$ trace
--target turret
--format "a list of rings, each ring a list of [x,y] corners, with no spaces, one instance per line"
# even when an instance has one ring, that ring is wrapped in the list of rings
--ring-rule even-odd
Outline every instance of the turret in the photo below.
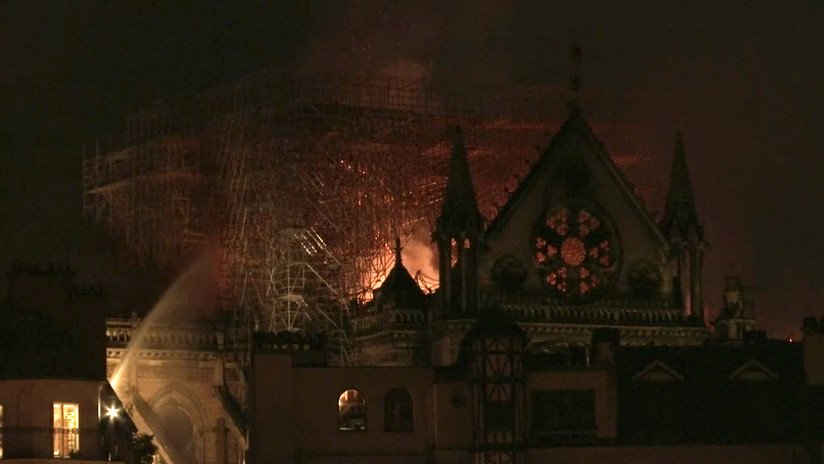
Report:
[[[354,349],[356,357],[374,365],[395,366],[428,365],[429,353],[426,328],[428,302],[429,298],[421,289],[403,264],[400,238],[396,238],[395,247],[395,263],[380,287],[374,291],[374,299],[365,306],[363,311],[352,318]]]
[[[426,296],[413,278],[403,264],[402,257],[400,239],[396,237],[395,250],[395,264],[388,274],[382,285],[374,292],[374,299],[377,312],[386,309],[404,309],[423,310],[426,305]]]
[[[677,269],[673,290],[680,300],[686,313],[691,315],[699,321],[703,321],[702,275],[703,255],[708,245],[704,238],[704,230],[696,209],[688,170],[685,149],[680,131],[676,137],[676,144],[673,159],[669,189],[666,198],[663,217],[660,223],[661,229],[672,245],[672,256],[675,260]]]
[[[753,301],[749,293],[754,287],[744,286],[739,276],[727,276],[725,280],[725,287],[723,293],[723,307],[714,322],[716,335],[721,339],[728,340],[742,341],[747,333],[755,330],[755,322]]]
[[[526,391],[524,387],[526,383],[524,365],[525,354],[528,341],[527,336],[517,323],[502,308],[495,306],[478,311],[478,324],[468,333],[464,342],[469,366],[469,381],[472,391],[474,428],[472,448],[475,454],[474,463],[524,463],[524,408]]]
[[[479,244],[483,228],[483,219],[478,209],[461,129],[455,126],[452,130],[453,140],[453,149],[450,157],[447,184],[441,214],[436,223],[432,238],[436,242],[439,254],[440,296],[439,317],[466,317],[477,311],[478,301],[478,280],[477,271]]]

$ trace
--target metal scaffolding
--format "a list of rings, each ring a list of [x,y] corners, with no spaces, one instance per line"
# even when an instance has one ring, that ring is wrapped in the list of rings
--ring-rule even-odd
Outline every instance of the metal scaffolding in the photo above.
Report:
[[[252,331],[317,330],[328,333],[338,363],[349,363],[348,321],[356,301],[369,297],[393,263],[389,245],[397,235],[409,240],[421,228],[428,231],[439,209],[449,151],[447,126],[459,124],[463,127],[478,189],[481,211],[490,218],[537,155],[552,117],[544,111],[563,108],[563,92],[543,88],[501,89],[436,88],[429,82],[404,79],[327,76],[297,76],[265,71],[174,105],[162,105],[127,119],[120,143],[105,150],[96,149],[83,158],[84,210],[87,216],[106,229],[137,264],[181,268],[202,246],[218,245],[224,253],[224,307],[233,314],[232,342],[243,362]],[[418,280],[431,286],[433,276],[419,275]]]

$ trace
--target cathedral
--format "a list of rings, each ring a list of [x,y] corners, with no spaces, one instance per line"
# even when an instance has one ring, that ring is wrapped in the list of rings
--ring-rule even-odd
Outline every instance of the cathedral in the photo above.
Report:
[[[425,293],[404,265],[400,239],[395,243],[394,266],[371,300],[356,307],[344,325],[352,348],[348,363],[333,358],[332,337],[315,331],[254,331],[243,341],[243,357],[238,357],[238,339],[229,336],[225,319],[161,320],[110,317],[103,326],[98,292],[74,286],[72,273],[65,267],[42,269],[16,268],[10,273],[9,298],[0,308],[6,320],[0,363],[0,458],[6,458],[83,457],[112,460],[114,445],[99,446],[102,425],[114,426],[120,408],[129,428],[153,436],[157,460],[169,464],[371,463],[422,464],[522,464],[543,462],[792,463],[820,462],[824,431],[824,363],[824,321],[805,321],[805,343],[770,340],[756,330],[746,287],[735,277],[727,280],[722,313],[709,330],[703,304],[703,257],[708,247],[690,183],[685,142],[676,135],[664,212],[657,218],[648,212],[587,122],[575,98],[564,122],[491,222],[481,215],[461,127],[453,127],[444,198],[430,238],[437,251],[440,288]],[[55,327],[46,340],[67,340],[46,354],[24,336],[46,327]],[[33,423],[42,442],[36,453],[27,447]],[[98,326],[84,326],[71,314],[97,315]],[[24,389],[39,392],[24,402],[19,401]]]
[[[452,128],[452,144],[442,208],[431,236],[439,256],[440,288],[432,294],[424,292],[404,266],[400,241],[396,241],[394,266],[372,300],[359,307],[349,322],[353,356],[348,365],[331,362],[328,337],[312,332],[257,332],[249,342],[249,364],[238,362],[219,324],[148,326],[137,319],[107,321],[109,377],[138,429],[153,433],[163,462],[194,464],[289,463],[424,463],[635,462],[744,462],[813,462],[810,440],[820,428],[800,408],[811,401],[809,378],[816,354],[795,344],[768,340],[755,331],[740,281],[729,281],[716,336],[707,327],[702,295],[702,259],[707,246],[689,178],[684,140],[676,135],[664,212],[657,220],[647,211],[587,123],[580,107],[573,104],[565,121],[498,214],[488,225],[480,214],[461,128]]]
[[[683,139],[677,134],[672,160],[672,171],[663,214],[658,221],[647,211],[587,123],[580,108],[573,106],[569,117],[495,217],[487,226],[479,212],[461,130],[455,127],[443,208],[431,236],[438,249],[440,288],[428,299],[405,270],[398,250],[394,267],[370,304],[352,321],[360,363],[386,365],[450,365],[456,361],[462,339],[474,325],[480,308],[494,305],[510,315],[526,333],[530,344],[548,349],[579,347],[585,351],[595,327],[616,327],[625,345],[700,345],[711,335],[705,324],[702,295],[702,261],[707,245],[693,197]]]

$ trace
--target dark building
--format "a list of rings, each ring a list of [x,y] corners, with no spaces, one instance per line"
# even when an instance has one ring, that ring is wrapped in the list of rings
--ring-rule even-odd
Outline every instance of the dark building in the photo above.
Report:
[[[805,379],[802,345],[765,339],[762,334],[750,332],[752,336],[741,345],[735,346],[712,343],[698,347],[621,347],[616,357],[619,405],[619,435],[621,442],[636,444],[710,443],[727,443],[731,444],[797,442],[805,435],[808,387]]]
[[[805,362],[823,356],[811,347],[753,336],[740,345],[714,343],[690,347],[621,346],[618,331],[606,328],[593,331],[592,352],[529,344],[525,332],[501,308],[487,308],[477,313],[477,324],[465,335],[456,364],[442,367],[326,367],[310,354],[321,351],[311,339],[287,333],[257,339],[250,383],[249,462],[435,462],[446,463],[493,462],[752,462],[775,463],[820,462],[821,389],[810,384],[818,371],[805,372]]]
[[[106,380],[105,359],[105,307],[100,289],[96,287],[75,285],[73,272],[65,265],[52,265],[44,266],[15,266],[8,275],[8,296],[2,307],[2,317],[5,322],[0,328],[0,372],[7,378],[14,377],[29,378],[58,376],[102,381]]]
[[[83,287],[75,285],[72,271],[67,266],[16,266],[9,274],[8,297],[0,307],[0,458],[7,461],[39,462],[56,458],[70,458],[91,461],[134,460],[134,455],[130,454],[130,440],[135,429],[120,401],[106,379],[105,323],[101,293],[97,287]]]

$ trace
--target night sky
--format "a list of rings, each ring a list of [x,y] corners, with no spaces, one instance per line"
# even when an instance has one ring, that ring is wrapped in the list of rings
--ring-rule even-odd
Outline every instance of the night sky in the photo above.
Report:
[[[103,239],[82,220],[80,162],[82,150],[112,131],[123,116],[151,103],[187,95],[267,67],[364,74],[403,73],[442,81],[512,85],[566,85],[569,44],[579,43],[584,49],[584,92],[614,94],[631,103],[621,111],[653,160],[643,172],[627,173],[638,183],[657,187],[650,209],[660,209],[676,129],[684,132],[694,189],[711,247],[706,263],[706,298],[712,314],[718,309],[723,276],[736,273],[760,289],[755,293],[758,324],[776,338],[797,333],[804,314],[824,315],[824,245],[824,180],[824,2],[800,2],[780,6],[775,2],[653,2],[549,2],[542,0],[515,2],[250,2],[238,7],[241,2],[61,1],[4,0],[0,5],[0,269],[7,269],[13,261],[70,262],[84,281],[108,281],[117,267]]]

